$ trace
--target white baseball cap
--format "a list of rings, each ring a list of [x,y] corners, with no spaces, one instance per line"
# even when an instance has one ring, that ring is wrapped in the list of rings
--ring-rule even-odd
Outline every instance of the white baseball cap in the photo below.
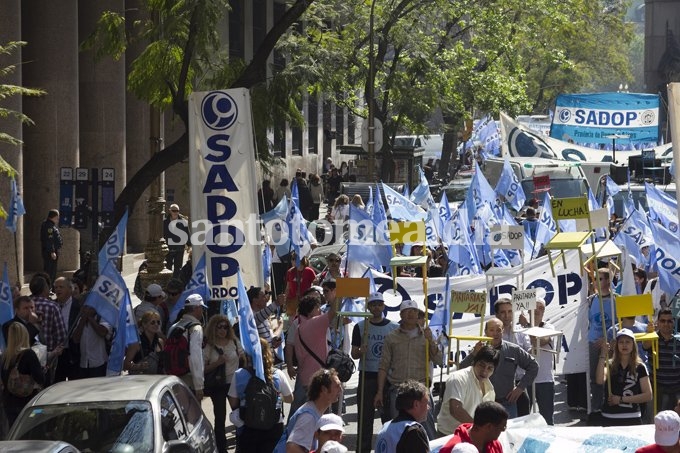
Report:
[[[674,410],[666,410],[658,413],[654,418],[655,428],[655,443],[660,446],[672,446],[677,444],[680,432],[680,416]]]
[[[321,417],[317,423],[316,428],[318,430],[325,431],[329,431],[333,430],[338,431],[345,432],[343,425],[343,421],[341,417],[335,414],[325,414]]]
[[[452,453],[479,453],[477,447],[472,444],[467,442],[463,442],[454,446]]]
[[[419,310],[418,303],[412,300],[403,300],[400,306],[400,312],[409,309],[414,309]]]
[[[344,453],[348,452],[347,447],[336,441],[332,440],[325,442],[320,450],[320,453]]]
[[[617,332],[616,337],[617,339],[624,336],[628,337],[633,340],[635,340],[635,338],[634,334],[631,330],[627,328],[623,328]]]
[[[199,306],[205,308],[209,308],[205,304],[202,297],[198,294],[192,294],[187,297],[185,304],[185,306],[191,307],[194,306]]]
[[[384,298],[382,293],[378,292],[374,292],[369,295],[367,299],[367,303],[376,302],[384,302]]]

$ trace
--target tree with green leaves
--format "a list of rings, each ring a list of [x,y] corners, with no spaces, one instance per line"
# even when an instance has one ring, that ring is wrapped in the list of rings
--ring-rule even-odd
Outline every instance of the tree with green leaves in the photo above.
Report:
[[[37,89],[33,89],[15,85],[0,83],[0,101],[16,96],[40,96],[44,94],[44,91]],[[22,113],[0,106],[0,119],[4,120],[13,118],[18,120],[27,125],[33,125],[31,119]],[[26,44],[25,42],[17,41],[13,41],[4,45],[0,45],[0,55],[10,55]],[[13,179],[16,175],[16,170],[0,156],[0,174],[4,174]],[[7,143],[11,145],[20,146],[23,144],[21,140],[1,130],[0,131],[0,142]],[[0,68],[0,81],[16,71],[16,65],[10,65]],[[0,218],[6,218],[7,214],[2,205],[0,203]]]

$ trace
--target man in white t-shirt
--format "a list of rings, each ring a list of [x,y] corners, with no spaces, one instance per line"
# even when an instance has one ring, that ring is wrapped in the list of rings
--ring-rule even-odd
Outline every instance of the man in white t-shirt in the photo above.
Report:
[[[489,379],[498,364],[499,354],[492,346],[483,346],[474,356],[472,366],[453,372],[446,383],[442,407],[437,418],[437,431],[442,435],[448,435],[453,434],[456,428],[463,423],[472,423],[476,407],[483,401],[495,401],[496,396],[494,388]]]
[[[341,389],[341,383],[335,370],[320,369],[312,375],[308,390],[308,401],[299,408],[291,418],[288,425],[289,435],[287,439],[286,448],[286,453],[306,453],[312,450],[318,421],[331,405],[338,400]]]

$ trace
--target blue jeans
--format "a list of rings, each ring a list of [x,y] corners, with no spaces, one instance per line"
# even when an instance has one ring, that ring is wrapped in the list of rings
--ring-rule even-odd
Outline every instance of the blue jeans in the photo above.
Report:
[[[553,419],[554,407],[554,382],[535,383],[536,397],[536,401],[539,408],[539,412],[543,417],[548,425],[554,425]]]
[[[590,387],[591,397],[591,412],[600,412],[604,399],[604,384],[596,384],[596,375],[598,363],[602,352],[600,347],[595,342],[589,342]]]

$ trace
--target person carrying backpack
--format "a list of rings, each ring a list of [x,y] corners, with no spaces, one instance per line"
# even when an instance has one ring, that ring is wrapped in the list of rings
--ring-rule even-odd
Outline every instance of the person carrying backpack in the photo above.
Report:
[[[229,418],[237,428],[237,451],[243,452],[266,453],[271,453],[283,433],[283,402],[291,403],[293,399],[291,385],[286,375],[279,369],[274,367],[273,355],[269,344],[265,339],[260,338],[266,383],[256,376],[253,367],[239,368],[233,376],[228,393],[228,399],[232,412]],[[250,366],[252,358],[247,356]]]
[[[203,317],[203,310],[208,308],[199,294],[193,294],[188,296],[182,310],[180,320],[170,327],[164,348],[164,369],[167,374],[174,374],[181,378],[195,393],[198,400],[202,400],[204,393],[204,363],[202,350],[203,344],[203,329],[200,321]]]

